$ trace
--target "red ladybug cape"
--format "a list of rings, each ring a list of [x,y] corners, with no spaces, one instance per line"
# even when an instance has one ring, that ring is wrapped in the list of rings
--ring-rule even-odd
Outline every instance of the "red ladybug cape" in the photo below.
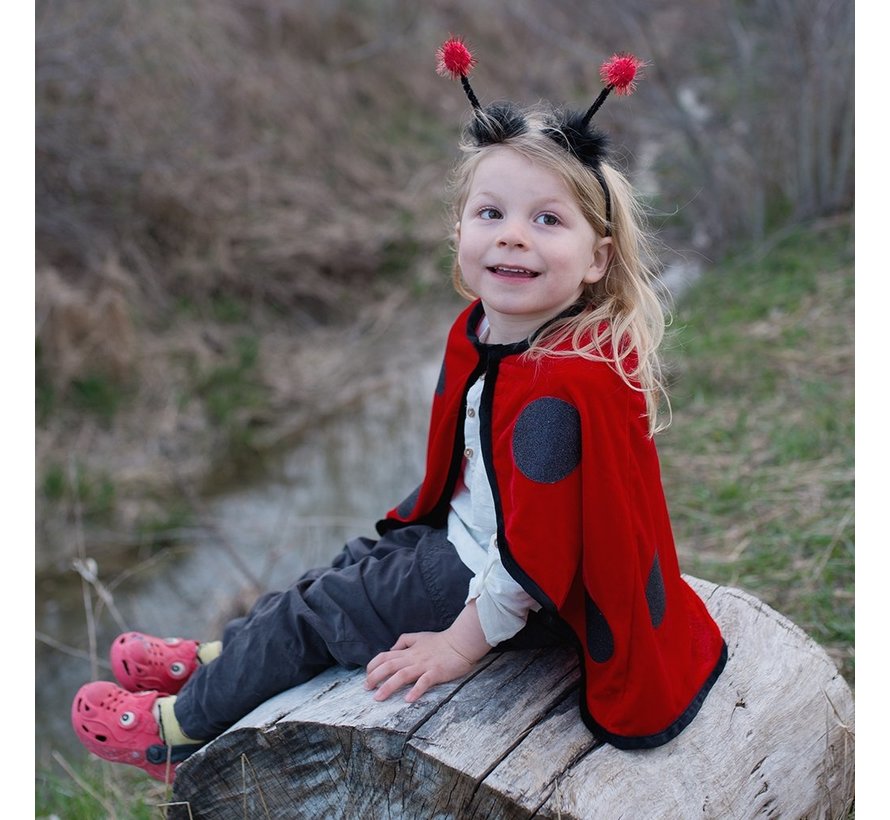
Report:
[[[571,356],[524,357],[528,342],[506,345],[481,345],[475,333],[484,312],[478,300],[461,313],[451,330],[432,408],[425,478],[420,486],[376,525],[379,532],[418,522],[444,528],[463,457],[463,428],[467,388],[484,375],[480,413],[482,450],[498,518],[497,541],[505,568],[544,609],[570,628],[582,671],[580,714],[594,735],[622,749],[650,748],[669,742],[692,720],[726,662],[726,644],[704,604],[680,575],[654,441],[649,437],[644,395],[628,386],[609,364]]]

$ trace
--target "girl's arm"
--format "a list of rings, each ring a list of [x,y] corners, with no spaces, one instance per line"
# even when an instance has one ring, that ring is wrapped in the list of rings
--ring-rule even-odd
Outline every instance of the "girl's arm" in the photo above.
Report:
[[[405,697],[407,702],[414,702],[433,685],[449,681],[468,673],[476,662],[493,648],[486,642],[476,609],[475,599],[467,604],[450,627],[442,632],[408,633],[401,635],[391,650],[379,654],[368,663],[365,687],[370,690],[380,687],[374,696],[377,701],[385,700],[394,692],[405,685],[414,684]]]

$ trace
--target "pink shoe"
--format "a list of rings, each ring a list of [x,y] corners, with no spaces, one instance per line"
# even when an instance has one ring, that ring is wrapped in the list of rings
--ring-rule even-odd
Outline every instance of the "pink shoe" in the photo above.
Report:
[[[163,782],[172,782],[177,764],[199,748],[200,744],[167,747],[161,739],[153,708],[160,692],[130,693],[108,681],[97,681],[83,685],[75,696],[71,712],[72,726],[80,741],[90,752],[107,761],[125,763],[144,769],[149,775]]]
[[[118,636],[111,646],[110,655],[111,668],[115,677],[125,689],[132,692],[143,691],[154,691],[165,694],[177,694],[200,662],[197,657],[198,641],[175,638],[159,638],[137,632],[130,632]]]

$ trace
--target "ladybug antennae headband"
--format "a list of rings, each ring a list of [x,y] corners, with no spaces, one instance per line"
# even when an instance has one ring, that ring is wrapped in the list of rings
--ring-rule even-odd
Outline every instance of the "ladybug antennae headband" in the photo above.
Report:
[[[600,166],[608,152],[608,141],[606,135],[590,126],[590,121],[613,89],[618,95],[628,95],[634,91],[637,72],[645,63],[630,54],[615,54],[601,65],[600,74],[604,86],[591,106],[584,112],[571,111],[555,112],[549,125],[545,127],[545,133],[572,154],[595,175],[604,192],[607,236],[610,232],[611,218],[611,196]],[[468,134],[478,146],[497,144],[528,129],[525,118],[516,106],[510,103],[494,104],[483,108],[469,83],[468,76],[477,62],[460,37],[452,37],[441,45],[436,53],[438,74],[460,80],[474,111],[474,120],[468,127]]]

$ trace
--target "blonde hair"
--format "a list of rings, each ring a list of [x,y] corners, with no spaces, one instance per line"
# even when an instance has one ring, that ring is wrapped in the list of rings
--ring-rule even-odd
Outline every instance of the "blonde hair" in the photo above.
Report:
[[[605,193],[595,174],[552,136],[553,120],[543,108],[525,110],[526,128],[497,142],[482,146],[466,135],[460,146],[463,156],[451,174],[452,213],[459,221],[477,165],[492,147],[508,147],[528,159],[556,173],[566,184],[598,236],[612,236],[612,255],[605,275],[596,283],[584,285],[581,298],[584,308],[580,313],[557,320],[542,335],[532,338],[527,357],[579,355],[590,360],[608,362],[629,386],[645,395],[650,436],[667,426],[670,419],[670,407],[663,382],[659,349],[666,327],[665,309],[658,291],[667,299],[667,291],[656,274],[651,238],[644,229],[646,217],[630,182],[618,169],[603,161],[599,167],[610,193],[611,220],[607,224]],[[477,298],[464,282],[455,253],[452,274],[453,287],[467,299]],[[664,399],[668,413],[668,423],[658,425],[659,406]]]

